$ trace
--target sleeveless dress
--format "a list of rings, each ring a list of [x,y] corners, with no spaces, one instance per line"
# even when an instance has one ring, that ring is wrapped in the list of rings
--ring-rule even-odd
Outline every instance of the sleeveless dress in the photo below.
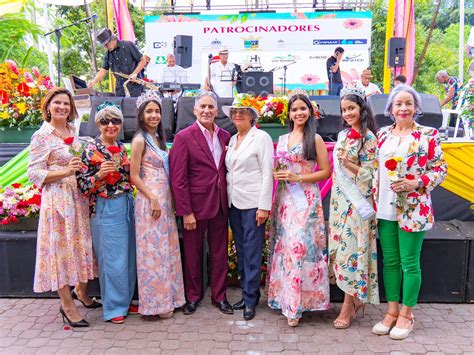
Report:
[[[143,315],[158,315],[167,313],[184,305],[185,301],[181,259],[180,255],[179,240],[168,177],[164,167],[162,158],[154,151],[147,146],[143,157],[142,157],[141,174],[142,179],[151,192],[157,194],[161,209],[161,214],[158,220],[152,219],[150,201],[142,193],[138,192],[136,200],[135,213],[138,289],[139,293],[139,312]]]
[[[270,237],[271,243],[268,263],[270,272],[267,279],[268,291],[268,305],[273,309],[281,309],[283,314],[288,318],[294,319],[301,318],[303,312],[308,311],[325,310],[329,308],[329,290],[327,245],[324,220],[319,187],[317,183],[304,183],[298,184],[304,193],[303,197],[307,202],[307,208],[301,209],[301,199],[295,203],[295,192],[290,191],[287,184],[279,182],[270,219]],[[303,160],[301,143],[288,149],[288,134],[280,137],[276,152],[277,156],[284,157],[284,163],[297,174],[308,174],[314,172],[316,162]]]

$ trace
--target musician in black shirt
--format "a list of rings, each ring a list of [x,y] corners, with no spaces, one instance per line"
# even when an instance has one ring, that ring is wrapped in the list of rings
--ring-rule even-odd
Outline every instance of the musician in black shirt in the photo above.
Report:
[[[91,88],[104,79],[109,69],[116,72],[128,75],[130,79],[134,79],[141,78],[141,73],[144,67],[148,64],[149,58],[141,53],[136,45],[130,41],[121,41],[108,29],[102,29],[97,36],[98,43],[105,47],[107,51],[103,59],[102,68],[95,77],[87,86]],[[124,84],[127,79],[115,74],[116,84],[115,91],[116,96],[125,96]],[[139,97],[143,90],[143,86],[136,83],[128,82],[127,87],[132,97]]]
[[[344,50],[342,47],[337,47],[333,55],[329,57],[326,64],[327,66],[327,70],[329,83],[328,88],[329,86],[329,95],[334,95],[339,96],[341,90],[343,86],[340,70],[340,62],[343,56]]]

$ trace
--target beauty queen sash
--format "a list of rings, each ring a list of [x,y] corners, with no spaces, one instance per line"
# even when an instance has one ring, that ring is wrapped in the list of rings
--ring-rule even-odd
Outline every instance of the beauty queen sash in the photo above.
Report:
[[[343,149],[342,142],[344,140],[343,136],[348,134],[349,130],[344,130],[339,132],[337,142],[334,148],[333,155],[333,160],[334,170],[336,173],[336,181],[337,185],[347,199],[352,203],[363,220],[368,220],[376,213],[373,207],[362,194],[354,183],[353,179],[349,177],[345,171],[340,165],[337,153],[339,149]]]
[[[279,143],[277,149],[276,156],[274,157],[275,165],[275,169],[289,170],[293,173],[297,173],[294,168],[291,160],[288,154],[288,135],[284,135],[279,138]],[[298,213],[306,210],[309,206],[308,201],[303,188],[299,182],[280,181],[280,183],[284,183],[285,186],[291,197]],[[279,150],[283,144],[286,150],[284,151]],[[275,180],[275,185],[279,181]]]
[[[152,137],[149,133],[144,133],[144,137],[146,144],[162,158],[165,171],[169,178],[169,159],[168,154],[167,152],[160,149],[156,144]]]

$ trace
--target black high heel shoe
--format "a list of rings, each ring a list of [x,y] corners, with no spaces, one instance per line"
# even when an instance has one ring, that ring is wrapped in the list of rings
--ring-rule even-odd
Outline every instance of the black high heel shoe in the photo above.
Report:
[[[98,302],[97,301],[93,299],[91,304],[90,305],[86,305],[82,300],[78,299],[78,297],[73,288],[71,291],[71,297],[75,300],[77,300],[82,303],[82,304],[85,308],[92,309],[98,308],[102,307],[102,303]]]
[[[65,319],[66,319],[68,324],[72,327],[89,327],[89,323],[86,320],[82,319],[78,322],[74,322],[69,319],[62,307],[62,305],[61,304],[59,311],[62,316],[63,322],[64,323],[66,323]]]

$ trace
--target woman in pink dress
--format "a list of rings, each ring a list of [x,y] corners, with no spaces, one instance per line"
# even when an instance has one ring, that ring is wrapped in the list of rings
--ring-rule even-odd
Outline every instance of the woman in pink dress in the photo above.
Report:
[[[74,127],[70,123],[78,116],[70,93],[65,88],[53,88],[46,96],[42,107],[44,123],[31,139],[28,173],[30,181],[42,189],[42,197],[37,239],[37,248],[34,287],[35,292],[57,291],[61,300],[60,313],[72,327],[86,327],[90,324],[83,319],[75,305],[73,298],[79,299],[86,308],[96,308],[102,305],[87,296],[87,281],[94,279],[92,243],[89,224],[88,203],[78,190],[75,173],[81,169],[81,159],[71,153],[67,143],[77,139]],[[76,289],[70,292],[70,286]]]
[[[158,316],[162,318],[168,318],[172,316],[174,309],[183,306],[185,302],[184,289],[178,235],[169,180],[169,170],[168,157],[161,119],[161,99],[153,92],[149,91],[143,94],[137,99],[138,117],[138,130],[132,142],[131,153],[131,178],[139,191],[136,198],[135,215],[138,288],[139,294],[139,313],[144,316]]]
[[[270,235],[271,241],[269,261],[270,270],[268,288],[268,304],[273,309],[279,309],[287,317],[288,325],[297,326],[303,312],[308,311],[325,310],[329,308],[329,288],[327,244],[320,192],[317,182],[328,178],[331,174],[327,151],[324,141],[316,132],[314,115],[312,105],[307,95],[298,92],[289,99],[288,108],[290,133],[279,137],[276,153],[277,164],[274,176],[278,181],[278,187],[270,219]],[[318,169],[314,171],[317,163]]]

